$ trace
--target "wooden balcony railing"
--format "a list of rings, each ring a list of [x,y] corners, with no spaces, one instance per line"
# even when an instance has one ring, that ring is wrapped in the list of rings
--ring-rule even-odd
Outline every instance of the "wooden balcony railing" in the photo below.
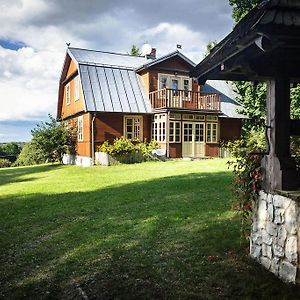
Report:
[[[214,93],[209,93],[203,94],[203,93],[184,90],[163,89],[155,91],[149,93],[151,104],[153,109],[162,108],[177,108],[190,109],[201,110],[220,111],[220,98],[218,94]]]

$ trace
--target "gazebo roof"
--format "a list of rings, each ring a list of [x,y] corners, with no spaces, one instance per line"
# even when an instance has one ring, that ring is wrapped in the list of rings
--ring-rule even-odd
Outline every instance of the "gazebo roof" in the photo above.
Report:
[[[196,66],[191,75],[199,79],[199,83],[203,84],[208,79],[235,80],[248,80],[259,81],[273,78],[278,72],[283,73],[297,81],[300,77],[300,0],[269,0],[263,2],[257,6],[238,23],[232,32],[213,48],[210,54],[201,62]]]

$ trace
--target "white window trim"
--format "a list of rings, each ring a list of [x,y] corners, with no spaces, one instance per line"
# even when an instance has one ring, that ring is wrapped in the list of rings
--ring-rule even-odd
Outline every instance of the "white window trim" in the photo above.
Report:
[[[205,132],[206,136],[206,140],[205,138],[207,144],[214,144],[218,143],[219,137],[219,127],[217,122],[207,122],[206,125]],[[214,125],[215,123],[216,127],[216,142],[212,141],[212,136],[213,128],[211,125],[210,134],[211,137],[209,142],[208,140],[208,133],[207,135],[208,128],[208,124]]]
[[[162,73],[158,73],[158,89],[160,89],[160,85],[161,77],[167,77],[167,87],[168,89],[172,89],[172,79],[177,79],[179,84],[178,87],[179,90],[184,90],[184,80],[189,80],[189,91],[193,90],[192,89],[192,78],[188,77],[190,76],[178,75],[168,74]]]
[[[74,79],[74,95],[75,101],[78,101],[80,98],[80,82],[78,74]]]
[[[129,138],[127,136],[127,119],[139,118],[140,120],[140,129],[138,141],[143,141],[143,128],[144,130],[143,121],[143,116],[141,115],[125,115],[123,121],[123,135],[125,138]]]
[[[71,101],[71,94],[70,83],[67,83],[65,86],[65,91],[66,105],[70,105]]]
[[[167,135],[167,115],[165,114],[157,114],[159,115],[155,115],[154,118],[152,125],[153,130],[152,133],[152,139],[159,143],[166,143]],[[156,127],[156,131],[155,129]]]
[[[77,118],[77,140],[79,141],[83,141],[84,139],[84,134],[83,127],[84,129],[83,122],[83,116],[81,116]],[[80,129],[81,127],[81,131]]]
[[[169,131],[169,144],[170,143],[181,143],[181,134],[182,136],[181,132],[182,128],[181,130],[182,125],[181,127],[181,121],[173,121],[173,120],[169,122],[169,124],[173,123],[174,125],[173,129],[174,131],[173,136],[173,140],[171,140],[170,133]],[[179,136],[179,141],[176,141],[176,124],[179,124],[179,131],[180,129]],[[169,130],[170,130],[171,126],[170,124],[169,126]]]

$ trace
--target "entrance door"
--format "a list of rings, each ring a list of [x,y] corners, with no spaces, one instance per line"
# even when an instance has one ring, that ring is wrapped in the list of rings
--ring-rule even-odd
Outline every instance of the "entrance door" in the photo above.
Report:
[[[196,122],[184,122],[183,125],[182,151],[182,156],[185,157],[190,157],[197,158],[204,157],[205,153],[205,142],[204,144],[205,136],[205,125],[204,123]]]

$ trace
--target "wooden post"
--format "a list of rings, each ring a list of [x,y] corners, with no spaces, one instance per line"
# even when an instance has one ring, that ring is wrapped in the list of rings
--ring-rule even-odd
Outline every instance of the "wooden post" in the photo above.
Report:
[[[295,163],[290,154],[290,130],[291,126],[290,113],[290,80],[285,76],[280,75],[268,83],[267,110],[267,121],[271,128],[268,134],[270,145],[270,153],[265,157],[263,166],[264,168],[264,176],[265,188],[267,192],[271,192],[276,189],[283,190],[297,190],[297,172]]]

